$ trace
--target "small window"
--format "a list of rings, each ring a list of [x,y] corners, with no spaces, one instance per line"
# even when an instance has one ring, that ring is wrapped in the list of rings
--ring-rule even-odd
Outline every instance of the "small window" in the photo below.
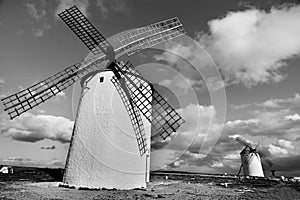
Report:
[[[100,77],[100,83],[104,82],[104,77]]]

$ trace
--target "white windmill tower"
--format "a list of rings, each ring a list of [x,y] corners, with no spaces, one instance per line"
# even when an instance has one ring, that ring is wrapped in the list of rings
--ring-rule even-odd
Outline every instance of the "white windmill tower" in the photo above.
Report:
[[[164,139],[177,130],[184,121],[180,116],[148,82],[137,72],[129,62],[125,63],[116,61],[116,55],[124,51],[129,55],[144,49],[177,37],[185,33],[177,17],[127,32],[119,37],[120,48],[114,49],[110,44],[77,8],[73,6],[58,15],[91,51],[94,55],[80,63],[75,64],[52,76],[26,89],[2,99],[5,109],[12,119],[44,102],[81,79],[82,91],[67,159],[63,182],[68,185],[72,185],[80,187],[130,189],[140,187],[145,187],[149,179],[149,170],[150,130],[151,126]],[[102,64],[105,60],[109,63],[106,67]]]
[[[243,168],[244,177],[245,176],[251,176],[264,177],[264,174],[262,166],[261,158],[263,158],[270,167],[272,166],[272,162],[268,159],[266,155],[265,155],[260,151],[258,149],[258,144],[254,149],[251,144],[240,137],[236,137],[235,140],[244,146],[246,147],[240,152],[241,160],[241,166],[239,171],[238,173],[239,175],[242,168]]]

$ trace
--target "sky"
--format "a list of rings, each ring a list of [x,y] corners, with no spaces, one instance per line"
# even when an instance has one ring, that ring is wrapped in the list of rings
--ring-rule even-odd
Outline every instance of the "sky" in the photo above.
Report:
[[[299,1],[290,1],[276,0],[262,1],[256,0],[252,1],[234,0],[222,1],[212,0],[208,1],[150,0],[72,0],[34,1],[0,0],[0,94],[1,98],[26,88],[77,62],[86,57],[89,51],[56,15],[67,8],[76,5],[106,38],[113,38],[118,33],[177,16],[183,24],[187,35],[165,45],[160,49],[156,48],[144,50],[129,58],[140,72],[151,82],[156,84],[157,89],[182,115],[186,122],[180,129],[165,141],[157,140],[152,141],[151,165],[152,169],[179,170],[206,173],[237,173],[240,166],[239,152],[244,148],[233,139],[239,136],[246,139],[269,156],[278,175],[293,176],[300,176],[300,91],[299,87],[300,63],[300,8]],[[64,167],[72,131],[80,87],[78,84],[62,92],[47,102],[10,121],[0,104],[0,163],[15,165],[53,167]],[[263,162],[265,173],[269,175],[270,167]]]

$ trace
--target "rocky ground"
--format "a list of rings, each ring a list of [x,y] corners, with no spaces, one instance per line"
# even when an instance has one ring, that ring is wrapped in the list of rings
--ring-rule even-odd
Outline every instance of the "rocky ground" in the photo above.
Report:
[[[53,199],[57,200],[68,199],[87,199],[85,200],[94,199],[172,199],[177,200],[194,199],[246,199],[287,199],[300,200],[300,185],[296,183],[268,180],[263,180],[243,179],[225,176],[218,176],[214,177],[196,174],[162,173],[152,173],[151,178],[151,182],[147,189],[127,190],[94,190],[72,189],[58,186],[62,174],[61,170],[42,169],[32,168],[18,168],[13,175],[0,174],[0,199],[22,199],[27,200]]]

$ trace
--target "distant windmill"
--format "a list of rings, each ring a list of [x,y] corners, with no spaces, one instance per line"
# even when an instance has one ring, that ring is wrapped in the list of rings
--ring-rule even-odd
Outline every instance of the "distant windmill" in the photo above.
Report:
[[[129,55],[185,34],[183,27],[177,17],[130,31],[118,37],[121,48],[114,49],[111,45],[77,8],[73,6],[58,15],[82,41],[94,55],[89,57],[80,63],[75,64],[52,76],[26,89],[2,99],[6,111],[12,119],[33,108],[49,99],[81,79],[82,92],[76,118],[66,164],[63,183],[81,187],[97,187],[125,189],[144,187],[149,180],[149,156],[150,142],[145,142],[151,135],[150,127],[154,128],[155,132],[160,134],[163,139],[168,137],[179,128],[184,121],[180,116],[153,87],[151,83],[145,80],[133,67],[129,62],[116,61],[116,55],[124,51]],[[136,136],[132,139],[131,135],[127,135],[125,129]],[[108,61],[108,66],[103,65],[103,61]],[[113,112],[111,108],[116,109],[117,113]],[[136,140],[138,144],[136,149]]]
[[[246,147],[240,152],[241,157],[241,161],[242,163],[239,171],[238,174],[239,175],[242,168],[243,168],[244,176],[253,176],[264,177],[264,174],[261,162],[261,159],[262,157],[271,168],[273,164],[265,154],[258,150],[258,145],[254,148],[253,149],[252,145],[243,139],[239,137],[235,137],[236,141]]]

